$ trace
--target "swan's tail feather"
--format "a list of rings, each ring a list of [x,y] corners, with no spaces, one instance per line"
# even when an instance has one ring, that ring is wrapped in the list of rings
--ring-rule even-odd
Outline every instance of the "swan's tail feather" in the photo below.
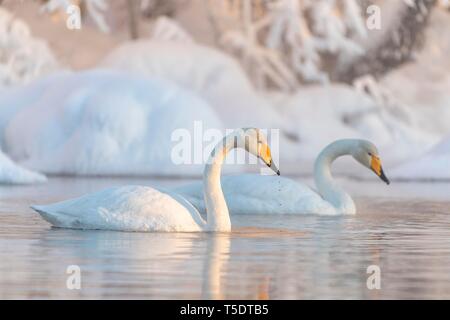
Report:
[[[53,214],[49,211],[46,208],[46,206],[38,205],[32,205],[31,208],[32,209],[41,215],[41,216],[44,220],[57,227],[60,226],[61,222],[58,220],[57,215]]]

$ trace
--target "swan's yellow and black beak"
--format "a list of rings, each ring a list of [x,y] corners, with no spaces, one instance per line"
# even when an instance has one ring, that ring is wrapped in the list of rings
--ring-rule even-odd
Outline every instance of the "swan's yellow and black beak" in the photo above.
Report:
[[[268,162],[267,166],[271,169],[279,176],[280,176],[280,172],[279,170],[272,160],[271,159],[270,164]]]
[[[387,184],[389,185],[390,183],[389,179],[386,176],[384,172],[382,167],[380,158],[374,155],[372,155],[371,164],[371,168],[380,178],[382,180]]]
[[[266,144],[261,144],[260,143],[258,152],[259,156],[264,163],[278,175],[280,175],[280,171],[279,170],[275,164],[272,159],[271,152],[269,146]]]

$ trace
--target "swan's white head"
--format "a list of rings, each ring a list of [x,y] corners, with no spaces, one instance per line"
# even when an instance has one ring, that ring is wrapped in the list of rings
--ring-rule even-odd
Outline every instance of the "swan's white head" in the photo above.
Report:
[[[360,163],[364,166],[371,170],[386,183],[389,184],[390,182],[386,176],[383,170],[381,163],[381,159],[380,159],[378,150],[374,144],[368,141],[364,140],[357,140],[356,147],[352,153],[352,156]]]
[[[280,171],[276,166],[272,158],[271,151],[269,146],[265,135],[260,129],[256,128],[246,128],[238,130],[238,135],[237,143],[237,147],[245,149],[248,152],[254,155],[260,159],[270,168],[278,175],[280,175]]]

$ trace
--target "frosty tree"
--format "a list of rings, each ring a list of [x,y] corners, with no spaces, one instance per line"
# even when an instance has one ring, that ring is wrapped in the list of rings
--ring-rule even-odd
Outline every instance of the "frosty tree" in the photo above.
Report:
[[[181,12],[185,6],[192,6],[199,19],[208,20],[215,46],[226,50],[238,58],[257,88],[262,89],[280,89],[284,91],[293,91],[303,84],[308,83],[347,82],[351,83],[359,77],[370,74],[377,77],[405,62],[412,60],[414,51],[421,42],[421,31],[426,25],[431,8],[437,3],[446,10],[450,7],[449,0],[245,0],[119,0],[112,2],[104,0],[46,0],[43,9],[49,12],[65,11],[69,4],[76,4],[80,6],[82,13],[91,18],[101,30],[107,32],[114,29],[115,25],[128,25],[132,39],[143,36],[139,29],[139,20],[143,18],[158,22],[151,36],[168,36],[183,39],[189,38],[181,26],[177,25],[177,13]],[[374,5],[382,9],[382,29],[374,31],[370,30],[365,26],[370,13],[366,10]],[[173,23],[159,18],[163,16],[175,17]],[[207,8],[205,16],[198,7]]]
[[[301,83],[310,82],[328,82],[330,78],[328,70],[345,59],[351,59],[365,52],[357,41],[366,36],[365,20],[359,3],[355,0],[278,0],[274,1],[252,0],[208,0],[212,18],[217,21],[216,28],[221,35],[223,46],[240,58],[243,65],[260,88],[275,87],[286,91],[294,89]]]
[[[384,13],[383,26],[378,35],[371,36],[369,40],[364,45],[366,53],[351,64],[345,66],[336,72],[334,76],[337,79],[350,82],[357,77],[367,74],[379,76],[405,62],[412,60],[414,51],[421,47],[423,40],[423,31],[428,22],[428,18],[433,7],[437,2],[436,0],[404,0],[402,1],[376,1],[377,5],[379,5]],[[444,9],[448,0],[440,0],[439,3]]]
[[[10,85],[26,83],[41,75],[52,71],[57,68],[57,63],[52,53],[44,41],[34,38],[31,33],[26,23],[21,20],[16,18],[7,10],[0,8],[0,85]]]

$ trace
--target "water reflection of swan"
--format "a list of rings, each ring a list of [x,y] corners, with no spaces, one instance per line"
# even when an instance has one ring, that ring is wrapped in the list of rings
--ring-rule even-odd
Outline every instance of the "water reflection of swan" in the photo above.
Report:
[[[224,293],[222,281],[222,273],[228,261],[230,252],[230,236],[227,234],[212,234],[208,235],[203,273],[202,299],[224,299]]]
[[[242,297],[254,299],[267,299],[269,279],[265,276],[254,278],[250,275],[241,276],[239,269],[229,268],[229,262],[232,256],[231,245],[233,240],[237,240],[237,251],[242,250],[242,240],[255,237],[264,239],[269,234],[265,232],[261,235],[256,230],[228,233],[130,233],[106,231],[84,231],[53,228],[43,230],[39,238],[29,247],[34,259],[29,259],[28,270],[32,270],[22,282],[26,288],[26,283],[32,284],[31,292],[38,289],[40,294],[48,298],[97,298],[108,299],[112,298],[165,299],[218,299]],[[78,265],[81,270],[81,290],[67,290],[66,285],[67,276],[66,269],[69,265]],[[237,281],[229,272],[237,272],[240,277]],[[251,260],[244,265],[254,265]],[[245,284],[238,289],[239,284]],[[227,279],[234,280],[227,283]]]
[[[148,299],[169,298],[180,298],[180,291],[190,287],[193,279],[197,280],[197,270],[201,269],[203,260],[191,259],[196,256],[198,250],[194,244],[202,239],[200,233],[130,233],[106,231],[81,231],[76,230],[52,228],[42,231],[40,238],[32,246],[32,250],[37,258],[30,262],[33,278],[26,280],[49,297],[78,298],[144,298]],[[82,290],[67,290],[66,285],[67,274],[65,269],[70,265],[78,265],[81,270]],[[173,285],[174,280],[178,286]]]
[[[287,178],[279,177],[252,175],[244,175],[222,178],[222,185],[229,209],[234,214],[326,214],[330,215],[343,214],[354,214],[356,210],[355,205],[350,195],[337,185],[331,174],[331,163],[340,156],[350,155],[358,162],[372,171],[384,181],[389,184],[388,180],[383,171],[377,149],[370,141],[354,139],[336,140],[328,146],[318,155],[315,164],[314,177],[318,193],[307,186]],[[202,198],[202,188],[201,184],[196,183],[181,187],[174,190],[186,198],[201,211],[205,210]]]
[[[229,260],[231,239],[229,233],[211,233],[207,234],[185,233],[122,233],[106,231],[80,231],[64,229],[50,229],[43,232],[40,239],[33,245],[33,251],[44,260],[35,271],[42,276],[35,280],[27,279],[52,297],[52,292],[56,292],[61,297],[96,298],[127,297],[164,298],[185,297],[187,292],[192,292],[189,298],[224,299],[223,271]],[[70,265],[78,265],[82,273],[82,291],[70,291],[65,289],[66,278],[65,269]]]
[[[230,234],[218,233],[208,235],[203,270],[202,299],[225,299],[226,297],[225,292],[224,271],[227,267],[231,253],[231,237],[242,236],[239,232]],[[266,276],[261,280],[251,298],[259,300],[265,300],[270,299],[269,290],[270,277]],[[252,236],[252,231],[257,237],[258,233],[257,230],[252,230],[242,229],[246,236]]]
[[[231,224],[227,205],[224,198],[220,182],[221,168],[226,156],[232,149],[241,148],[263,160],[270,167],[279,174],[278,170],[274,165],[266,138],[259,129],[250,128],[237,130],[227,136],[215,147],[205,168],[203,181],[204,185],[204,199],[207,216],[206,222],[194,206],[177,193],[161,191],[149,187],[139,186],[126,186],[110,188],[105,190],[73,199],[45,206],[32,206],[45,220],[58,227],[81,229],[100,229],[130,231],[155,231],[178,232],[221,231],[227,232],[231,230]]]

